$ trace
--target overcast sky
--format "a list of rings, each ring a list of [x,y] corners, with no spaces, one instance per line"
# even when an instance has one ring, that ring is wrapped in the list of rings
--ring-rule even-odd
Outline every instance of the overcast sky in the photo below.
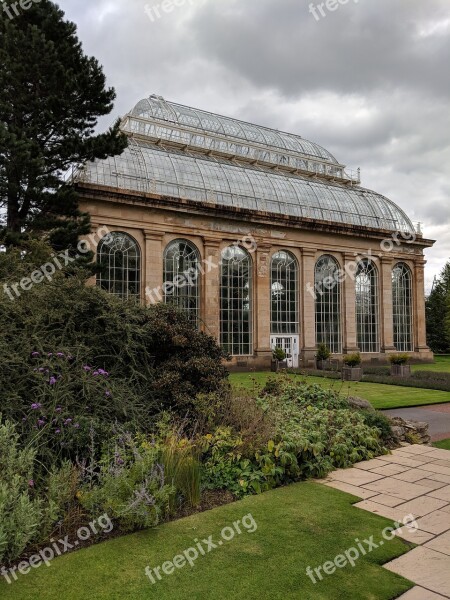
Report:
[[[310,10],[321,2],[306,0],[179,0],[170,12],[162,8],[159,0],[59,0],[59,5],[78,26],[85,52],[96,56],[103,65],[109,84],[117,89],[117,102],[110,120],[129,111],[140,99],[155,93],[170,100],[295,133],[322,145],[351,169],[361,168],[363,185],[386,195],[407,211],[412,220],[422,222],[425,237],[438,240],[435,247],[427,252],[427,288],[450,256],[450,0],[346,0],[342,0],[335,11],[315,8],[316,18]]]

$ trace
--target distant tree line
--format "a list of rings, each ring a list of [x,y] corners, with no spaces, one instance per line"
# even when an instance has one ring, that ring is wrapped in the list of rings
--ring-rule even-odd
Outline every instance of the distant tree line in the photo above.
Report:
[[[428,344],[434,353],[439,354],[450,354],[450,260],[444,268],[434,283],[433,288],[426,301],[427,337]]]

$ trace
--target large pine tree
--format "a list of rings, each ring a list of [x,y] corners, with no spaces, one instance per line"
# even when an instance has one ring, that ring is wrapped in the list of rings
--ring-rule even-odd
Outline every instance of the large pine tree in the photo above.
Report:
[[[2,1],[0,8],[0,238],[7,245],[20,244],[24,237],[45,232],[55,249],[65,249],[75,245],[79,236],[89,231],[89,216],[79,211],[76,193],[64,182],[67,171],[85,161],[120,154],[127,145],[126,137],[120,133],[118,122],[104,134],[95,135],[98,118],[112,112],[115,90],[108,87],[101,67],[95,58],[86,56],[76,35],[76,26],[64,19],[64,14],[57,5],[47,0],[32,3],[26,11],[18,3],[11,0]]]

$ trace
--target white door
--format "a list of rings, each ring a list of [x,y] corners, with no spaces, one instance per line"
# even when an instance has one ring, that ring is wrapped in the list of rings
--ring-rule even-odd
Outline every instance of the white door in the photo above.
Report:
[[[299,364],[299,336],[271,336],[271,343],[272,349],[278,347],[283,349],[286,354],[287,358],[287,364],[288,368],[298,368]]]

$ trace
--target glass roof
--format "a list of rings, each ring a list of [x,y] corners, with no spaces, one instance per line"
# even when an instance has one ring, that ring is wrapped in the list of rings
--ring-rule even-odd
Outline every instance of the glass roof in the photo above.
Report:
[[[203,202],[294,216],[383,229],[413,232],[415,228],[403,211],[391,201],[381,195],[357,186],[351,186],[314,179],[237,161],[233,161],[156,144],[131,137],[129,146],[122,155],[88,163],[78,176],[77,180],[123,190],[138,191]]]
[[[184,130],[186,140],[186,132],[194,130],[201,134],[192,140],[192,144],[198,143],[202,145],[202,134],[210,134],[229,143],[233,140],[238,147],[242,143],[248,152],[248,147],[263,147],[267,150],[273,150],[305,157],[312,157],[329,164],[340,165],[332,154],[322,147],[299,136],[252,124],[228,117],[218,115],[167,101],[163,97],[153,95],[140,101],[134,108],[128,116],[130,120],[126,120],[125,129],[130,128],[132,132],[136,132],[137,120],[164,123],[178,126]],[[141,125],[140,128],[145,130],[145,125]]]

